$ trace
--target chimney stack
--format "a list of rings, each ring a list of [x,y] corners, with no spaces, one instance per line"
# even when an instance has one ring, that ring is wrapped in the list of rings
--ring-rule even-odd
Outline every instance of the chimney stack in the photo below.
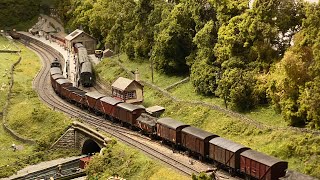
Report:
[[[140,80],[140,76],[138,68],[135,70],[135,81],[139,82]]]

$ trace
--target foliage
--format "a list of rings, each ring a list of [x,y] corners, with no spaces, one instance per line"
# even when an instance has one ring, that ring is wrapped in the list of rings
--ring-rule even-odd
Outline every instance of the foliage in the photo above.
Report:
[[[149,107],[154,105],[158,105],[167,108],[162,117],[170,117],[195,126],[216,134],[220,136],[242,144],[255,150],[271,155],[289,162],[289,169],[319,177],[320,171],[319,158],[320,160],[318,145],[320,141],[319,136],[315,134],[310,134],[303,131],[289,129],[285,127],[280,116],[273,113],[271,108],[264,110],[260,113],[256,110],[255,120],[260,122],[261,126],[256,126],[257,122],[252,123],[245,121],[241,118],[236,118],[215,110],[208,108],[208,106],[195,105],[181,101],[177,102],[156,90],[146,85],[144,88],[144,106]],[[220,99],[205,97],[194,93],[190,82],[171,90],[171,94],[182,100],[189,101],[199,100],[209,103],[213,103],[223,105]],[[111,59],[103,59],[103,65],[99,63],[99,76],[108,78],[116,76],[120,73],[126,75],[123,70],[119,69],[119,66],[115,65],[110,66],[116,58]],[[123,60],[128,67],[137,67],[138,65],[131,61]],[[265,76],[257,77],[258,83],[265,80]],[[171,77],[165,77],[169,84],[173,81]],[[112,84],[113,81],[103,78],[108,84]],[[141,78],[145,81],[146,80],[143,75]],[[284,70],[279,71],[284,72]]]
[[[27,21],[30,20],[39,14],[40,8],[40,0],[20,0],[17,4],[15,0],[2,0],[0,3],[0,10],[1,8],[0,17],[0,27],[3,28],[11,27],[21,22]]]
[[[146,158],[136,150],[134,150],[112,140],[107,145],[102,151],[102,155],[98,154],[94,155],[87,168],[86,169],[87,174],[89,179],[93,179],[97,178],[102,179],[108,179],[108,177],[116,175],[116,174],[123,178],[128,179],[156,179],[158,178],[153,176],[163,169],[154,161],[148,158]],[[167,179],[166,177],[181,179],[188,179],[181,175],[174,173],[168,173],[169,169],[163,168],[168,172],[160,178]]]
[[[247,111],[268,103],[274,106],[277,112],[281,113],[289,125],[316,127],[316,116],[312,109],[317,109],[303,103],[312,101],[304,91],[308,82],[308,91],[317,91],[313,81],[319,74],[320,61],[319,50],[319,4],[311,4],[298,0],[257,0],[249,7],[249,0],[234,1],[230,0],[211,0],[205,1],[199,0],[191,1],[181,0],[177,1],[145,0],[136,1],[114,0],[107,1],[101,0],[58,0],[58,8],[62,18],[71,29],[81,27],[85,30],[90,32],[107,48],[113,49],[117,52],[125,52],[129,59],[136,62],[143,61],[152,61],[158,74],[163,73],[167,75],[190,75],[195,91],[202,94],[220,96],[225,102],[225,106],[241,111]],[[291,47],[293,43],[293,37],[298,33],[300,41],[295,40],[294,47]],[[278,67],[281,67],[287,74],[276,73]],[[299,58],[305,52],[308,59]],[[276,74],[281,74],[280,79],[276,80]],[[279,61],[281,66],[276,65]]]

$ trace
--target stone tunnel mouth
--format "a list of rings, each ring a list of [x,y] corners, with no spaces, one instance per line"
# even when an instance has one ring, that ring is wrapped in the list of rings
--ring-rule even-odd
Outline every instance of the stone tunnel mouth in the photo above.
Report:
[[[84,143],[82,147],[82,151],[81,153],[85,155],[91,155],[95,153],[99,153],[101,149],[99,145],[94,141],[91,139],[87,139]]]

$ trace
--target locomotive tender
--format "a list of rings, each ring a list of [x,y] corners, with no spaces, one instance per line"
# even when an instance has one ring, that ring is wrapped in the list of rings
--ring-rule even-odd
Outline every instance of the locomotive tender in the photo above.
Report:
[[[51,77],[51,83],[55,92],[64,99],[80,107],[91,111],[101,115],[107,119],[118,122],[131,128],[140,130],[143,133],[167,143],[171,144],[175,148],[181,150],[187,150],[189,154],[199,157],[199,159],[213,162],[220,167],[229,170],[232,176],[234,173],[243,175],[248,179],[271,180],[275,180],[285,176],[288,166],[288,162],[284,161],[278,159],[256,151],[242,145],[220,137],[219,136],[173,119],[168,117],[158,119],[145,113],[145,109],[143,107],[126,103],[105,95],[98,93],[84,91],[72,86],[71,82],[63,77],[61,71],[56,67],[52,67],[50,71]]]

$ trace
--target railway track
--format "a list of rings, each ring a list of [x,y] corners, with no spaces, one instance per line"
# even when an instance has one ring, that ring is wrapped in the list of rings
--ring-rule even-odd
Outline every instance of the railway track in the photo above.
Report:
[[[49,75],[50,63],[56,56],[61,58],[60,54],[59,54],[46,45],[45,45],[40,42],[33,41],[25,45],[37,53],[41,57],[42,61],[42,68],[34,79],[33,84],[34,89],[36,90],[38,94],[40,99],[47,104],[52,108],[63,112],[74,118],[78,118],[87,123],[115,137],[119,140],[129,145],[142,151],[147,154],[180,171],[187,175],[197,174],[201,172],[188,164],[186,164],[181,162],[164,153],[157,149],[153,149],[145,143],[143,142],[150,139],[135,132],[128,129],[112,123],[99,116],[95,116],[73,105],[68,103],[64,100],[57,96],[51,87]]]

